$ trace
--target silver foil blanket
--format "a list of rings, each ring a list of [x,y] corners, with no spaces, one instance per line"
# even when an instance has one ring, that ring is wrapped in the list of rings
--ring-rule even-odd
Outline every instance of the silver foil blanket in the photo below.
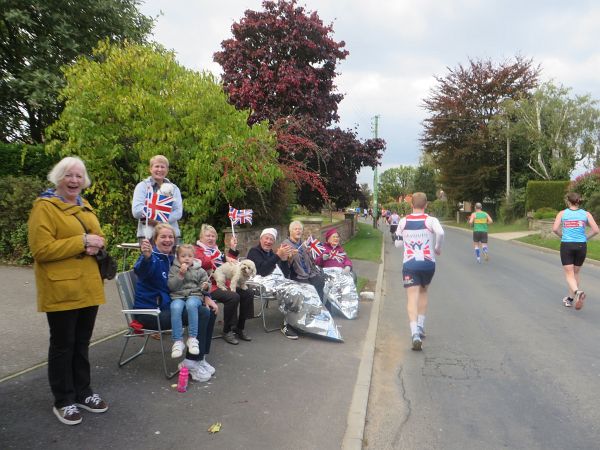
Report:
[[[267,277],[254,276],[249,282],[260,284],[264,290],[263,294],[275,296],[279,305],[279,309],[285,316],[286,322],[294,328],[300,331],[321,336],[338,341],[343,342],[343,338],[330,314],[321,301],[316,290],[312,285],[286,279],[279,273],[275,272]]]
[[[332,308],[348,319],[357,319],[359,310],[359,298],[352,275],[344,272],[342,268],[324,268],[325,280],[324,293],[325,299],[329,301]]]

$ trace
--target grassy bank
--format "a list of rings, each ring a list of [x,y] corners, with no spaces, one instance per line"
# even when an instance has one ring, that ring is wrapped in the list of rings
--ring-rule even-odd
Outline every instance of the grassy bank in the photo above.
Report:
[[[558,250],[560,249],[560,239],[543,239],[540,235],[536,234],[523,237],[518,239],[519,241],[538,246],[551,249]],[[600,241],[594,240],[588,242],[587,247],[587,258],[596,260],[600,260]]]
[[[352,239],[345,243],[343,243],[343,246],[350,259],[354,259],[367,260],[379,263],[381,262],[381,255],[382,233],[370,225],[358,223],[358,232]]]

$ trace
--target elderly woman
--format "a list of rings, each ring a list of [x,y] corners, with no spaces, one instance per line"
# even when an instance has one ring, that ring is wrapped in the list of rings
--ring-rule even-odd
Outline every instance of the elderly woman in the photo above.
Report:
[[[322,302],[324,295],[324,278],[314,261],[310,252],[307,248],[302,239],[303,231],[303,224],[299,221],[292,221],[289,226],[289,235],[288,239],[284,240],[283,244],[290,246],[292,250],[289,260],[291,267],[291,279],[301,282],[308,283],[314,286],[318,293]]]
[[[160,308],[159,320],[161,330],[171,329],[171,312],[170,305],[171,299],[168,286],[168,274],[174,258],[172,253],[175,242],[175,230],[168,224],[160,223],[154,227],[153,244],[147,239],[143,239],[140,246],[141,254],[134,266],[134,270],[138,278],[135,291],[134,309]],[[204,305],[199,306],[198,315],[198,332],[199,354],[191,354],[188,349],[184,360],[179,364],[180,368],[184,366],[188,368],[192,379],[196,381],[208,381],[216,370],[206,360],[205,355],[209,353],[218,306],[208,295],[204,299]],[[138,314],[135,319],[147,329],[157,329],[156,319],[152,316]],[[187,316],[183,316],[183,324],[187,326]]]
[[[180,231],[178,225],[178,220],[182,218],[183,209],[181,193],[178,187],[170,182],[166,177],[169,170],[169,161],[165,156],[159,155],[151,157],[149,169],[151,176],[138,183],[135,188],[132,203],[132,213],[134,218],[138,219],[137,237],[140,241],[144,238],[148,238],[152,235],[154,226],[159,222],[152,220],[145,221],[144,210],[147,195],[150,190],[154,193],[158,191],[162,188],[167,191],[166,186],[173,197],[173,204],[168,223],[174,228],[176,238],[180,238]],[[147,222],[149,230],[145,230]]]
[[[33,205],[28,224],[29,244],[34,260],[38,311],[46,313],[50,335],[48,359],[48,377],[54,400],[53,412],[62,423],[74,426],[82,421],[81,408],[94,413],[106,412],[109,406],[93,390],[90,384],[89,346],[99,305],[105,304],[104,287],[94,255],[106,244],[97,218],[90,204],[81,197],[81,190],[91,185],[83,160],[75,157],[68,157],[61,160],[48,175],[48,179],[55,187],[43,192]]]
[[[245,320],[253,316],[253,293],[249,290],[243,290],[237,287],[235,292],[218,288],[214,279],[212,278],[211,295],[213,299],[224,304],[224,322],[222,336],[225,341],[234,345],[240,344],[238,338],[247,341],[251,341],[251,337],[245,332]],[[216,243],[217,235],[215,228],[207,224],[203,224],[196,245],[195,257],[202,261],[202,268],[210,274],[219,266],[225,262],[232,262],[236,263],[239,253],[236,249],[237,243],[235,236],[231,237],[229,250],[226,255],[220,252]]]
[[[352,262],[348,257],[342,246],[340,244],[340,236],[338,231],[336,228],[332,228],[327,230],[324,236],[326,241],[324,245],[325,250],[322,255],[318,256],[315,261],[316,265],[325,268],[334,268],[332,267],[342,268],[344,272],[352,274],[354,280],[356,281],[356,276],[352,271]]]

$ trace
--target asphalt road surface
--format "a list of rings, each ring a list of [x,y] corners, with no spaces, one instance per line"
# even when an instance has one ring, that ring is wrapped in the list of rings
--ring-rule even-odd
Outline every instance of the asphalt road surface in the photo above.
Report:
[[[600,267],[584,264],[581,287],[589,294],[581,311],[563,307],[561,299],[567,293],[559,255],[496,239],[490,239],[490,259],[488,263],[477,264],[472,251],[471,233],[446,228],[446,239],[431,288],[423,352],[410,351],[410,339],[405,305],[406,298],[401,282],[401,251],[395,248],[386,232],[384,286],[364,444],[366,449],[598,449],[600,443]]]

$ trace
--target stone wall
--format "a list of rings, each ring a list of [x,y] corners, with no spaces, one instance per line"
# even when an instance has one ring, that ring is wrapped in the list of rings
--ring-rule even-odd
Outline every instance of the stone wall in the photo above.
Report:
[[[324,235],[327,230],[335,227],[340,235],[342,245],[354,236],[357,230],[355,214],[348,214],[345,218],[331,224],[323,225],[321,218],[311,218],[303,220],[304,230],[302,239],[305,240],[311,235],[318,238],[321,242],[325,242]],[[251,247],[258,245],[260,234],[264,228],[248,228],[244,227],[236,227],[235,232],[238,242],[238,249],[240,252],[240,256],[246,256]],[[278,234],[274,247],[277,247],[284,240],[288,237],[288,225],[278,225],[272,227],[277,230]],[[225,229],[219,233],[224,235],[224,242],[228,243],[231,235],[231,228]]]

